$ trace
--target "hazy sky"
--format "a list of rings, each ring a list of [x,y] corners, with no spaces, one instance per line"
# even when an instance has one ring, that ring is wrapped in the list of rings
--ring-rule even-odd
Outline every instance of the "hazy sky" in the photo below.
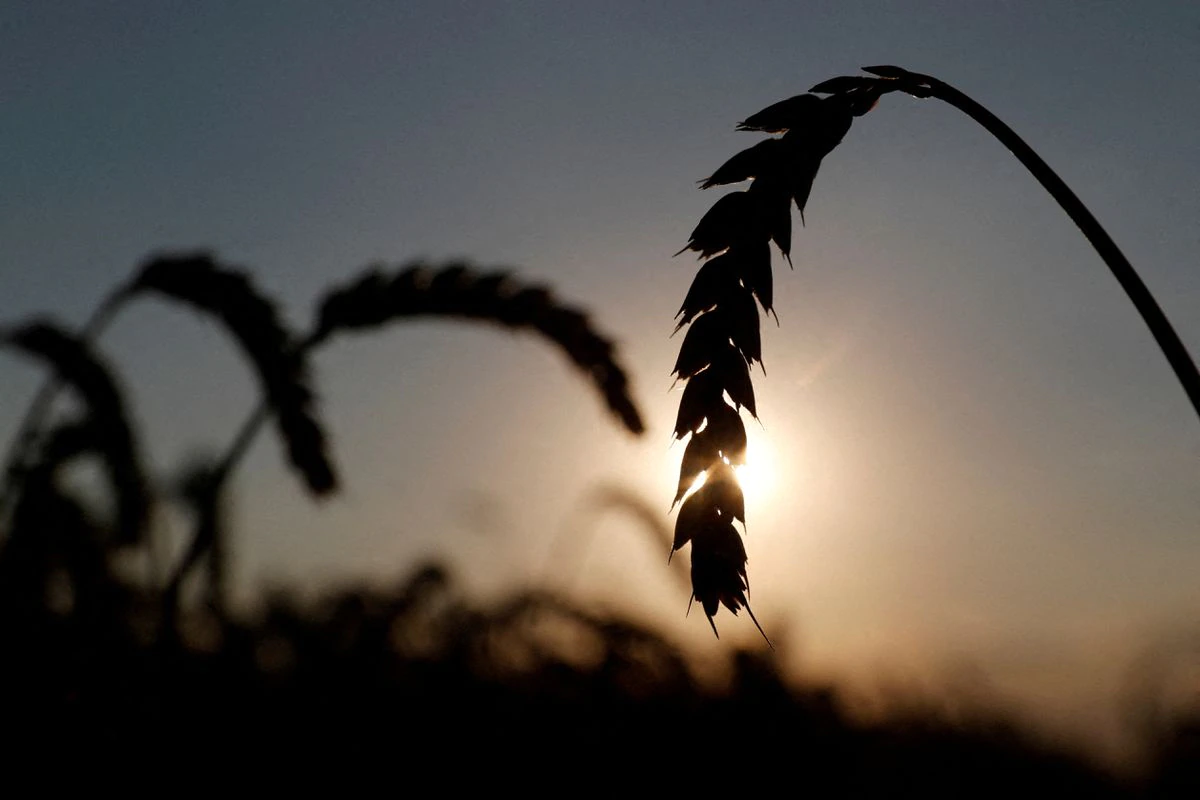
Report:
[[[315,584],[331,576],[392,579],[423,554],[444,553],[481,589],[549,575],[555,537],[595,535],[571,586],[592,603],[619,598],[684,639],[722,648],[755,635],[748,622],[721,614],[718,646],[663,566],[664,554],[620,514],[584,521],[580,511],[597,485],[621,484],[666,510],[682,446],[668,447],[678,399],[668,375],[680,340],[667,338],[697,262],[671,256],[719,192],[697,192],[695,181],[760,137],[732,130],[748,113],[864,64],[892,63],[943,78],[983,102],[1029,141],[1092,209],[1136,266],[1193,353],[1200,353],[1200,89],[1200,6],[1193,2],[649,3],[556,2],[0,3],[0,320],[46,311],[75,324],[152,250],[206,247],[252,270],[297,325],[307,325],[317,293],[374,260],[470,258],[483,266],[508,265],[589,309],[619,343],[651,430],[639,441],[621,432],[563,358],[535,339],[488,328],[421,322],[335,345],[317,359],[318,377],[347,491],[324,505],[309,503],[265,435],[237,479],[236,579],[245,588],[270,578]],[[801,666],[898,670],[907,658],[970,659],[1053,705],[1060,683],[1112,671],[1169,628],[1196,627],[1200,589],[1200,422],[1137,314],[1082,236],[1008,153],[953,108],[892,94],[860,121],[824,164],[794,247],[795,272],[775,272],[781,326],[763,325],[767,377],[755,376],[763,427],[751,424],[751,458],[775,465],[773,488],[748,492],[752,604]],[[221,331],[189,314],[147,302],[132,308],[102,341],[130,390],[155,468],[165,476],[196,449],[223,447],[253,403],[253,380]],[[0,433],[7,439],[41,375],[7,354],[0,366]]]

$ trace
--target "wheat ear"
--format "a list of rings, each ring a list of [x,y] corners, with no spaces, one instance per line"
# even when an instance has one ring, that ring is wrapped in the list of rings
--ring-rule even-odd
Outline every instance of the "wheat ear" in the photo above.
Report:
[[[556,345],[595,386],[611,411],[628,430],[639,435],[645,428],[631,395],[626,371],[616,362],[614,343],[596,330],[584,312],[559,302],[546,287],[523,285],[504,271],[477,273],[469,265],[459,263],[433,269],[421,264],[410,265],[389,276],[377,269],[370,269],[348,284],[328,291],[320,301],[315,329],[309,344],[316,346],[338,332],[370,330],[401,319],[431,315],[485,321],[514,329],[533,331]]]
[[[50,320],[40,319],[12,328],[0,329],[0,342],[43,362],[55,372],[58,380],[74,389],[87,408],[88,418],[85,424],[71,426],[45,439],[46,456],[59,461],[87,449],[94,449],[100,455],[113,487],[116,500],[116,530],[119,541],[125,545],[140,542],[146,532],[151,502],[139,449],[127,405],[117,379],[108,365],[80,338]]]
[[[702,217],[682,251],[695,250],[704,260],[679,310],[677,329],[688,327],[672,374],[686,382],[674,431],[675,438],[687,439],[673,506],[683,500],[676,523],[672,552],[691,542],[693,599],[700,602],[715,632],[714,616],[722,605],[735,614],[748,604],[747,555],[734,521],[746,522],[745,500],[732,468],[746,461],[746,432],[739,410],[758,415],[749,368],[763,360],[758,303],[765,313],[774,313],[771,242],[790,263],[792,233],[791,204],[803,215],[821,160],[842,140],[854,117],[873,105],[877,95],[857,88],[827,99],[811,94],[792,97],[746,118],[737,129],[777,134],[737,154],[700,182],[702,189],[750,180],[748,189],[726,194]],[[703,476],[703,486],[685,500],[688,490]]]

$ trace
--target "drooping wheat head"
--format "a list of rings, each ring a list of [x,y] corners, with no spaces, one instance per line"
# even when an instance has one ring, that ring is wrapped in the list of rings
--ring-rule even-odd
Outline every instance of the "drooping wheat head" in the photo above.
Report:
[[[630,392],[626,371],[616,362],[614,343],[596,330],[584,312],[560,303],[546,287],[524,285],[505,272],[477,273],[468,264],[456,263],[434,269],[421,264],[408,265],[390,276],[377,269],[369,269],[349,284],[331,289],[319,302],[316,325],[308,345],[316,346],[340,331],[363,331],[405,318],[433,315],[488,321],[514,329],[535,331],[559,347],[595,386],[614,415],[630,431],[639,435],[645,428]]]
[[[693,250],[704,260],[679,310],[676,330],[688,326],[672,373],[685,383],[674,431],[676,439],[690,437],[684,452],[673,506],[683,500],[676,522],[672,553],[691,542],[693,599],[700,602],[716,634],[713,618],[722,604],[735,614],[744,606],[762,632],[748,604],[747,554],[734,522],[746,523],[745,499],[732,468],[746,462],[747,437],[740,410],[758,415],[749,369],[756,363],[763,365],[758,302],[764,313],[774,314],[771,242],[790,263],[792,202],[803,215],[821,160],[843,139],[854,117],[866,112],[879,97],[868,78],[864,82],[821,84],[812,91],[829,95],[803,94],[765,108],[739,124],[737,129],[777,134],[737,154],[700,183],[702,189],[750,180],[748,189],[723,195],[700,220],[682,251]],[[692,495],[687,493],[703,476],[703,483]]]

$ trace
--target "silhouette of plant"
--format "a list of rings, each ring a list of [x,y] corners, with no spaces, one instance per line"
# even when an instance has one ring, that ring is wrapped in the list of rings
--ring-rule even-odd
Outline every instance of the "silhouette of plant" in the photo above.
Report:
[[[135,431],[116,378],[94,349],[94,342],[119,310],[136,297],[153,295],[185,304],[219,320],[240,346],[258,375],[262,399],[221,456],[191,464],[177,481],[173,498],[189,509],[195,523],[192,537],[162,590],[164,633],[174,630],[182,582],[195,567],[208,558],[210,605],[218,611],[223,604],[223,499],[227,481],[263,424],[273,415],[288,455],[310,493],[319,498],[335,491],[338,483],[310,377],[310,355],[340,332],[376,330],[388,322],[418,316],[436,316],[485,321],[538,334],[558,348],[585,374],[623,427],[638,435],[644,427],[612,341],[597,331],[585,313],[559,302],[546,287],[524,285],[505,272],[479,274],[466,264],[454,263],[438,270],[415,264],[389,275],[373,267],[348,284],[331,288],[319,300],[312,333],[299,337],[286,327],[272,300],[259,290],[246,272],[224,265],[204,252],[152,257],[124,284],[111,293],[78,335],[44,319],[0,330],[0,343],[47,363],[53,373],[34,398],[7,456],[0,508],[0,581],[20,555],[21,572],[48,579],[56,537],[80,552],[96,550],[106,575],[112,555],[121,549],[145,544],[152,499],[141,464]],[[83,524],[94,516],[57,480],[62,468],[90,454],[98,456],[109,477],[117,510],[102,532]],[[82,419],[63,423],[48,421],[55,393],[65,384],[76,390],[87,413]],[[33,578],[25,583],[40,598],[42,591]]]
[[[455,784],[494,791],[495,778],[519,764],[523,792],[547,797],[585,776],[587,794],[618,795],[636,784],[695,794],[778,791],[780,770],[663,769],[693,754],[697,732],[738,732],[723,738],[724,752],[752,755],[765,764],[786,764],[803,754],[798,786],[820,797],[890,797],[899,793],[924,797],[1020,796],[1052,788],[1056,795],[1095,798],[1146,797],[1060,744],[1037,737],[1000,715],[950,714],[933,699],[906,700],[900,712],[869,721],[856,717],[840,692],[826,683],[794,681],[778,659],[754,652],[730,652],[723,686],[701,678],[683,649],[643,622],[581,604],[555,591],[521,587],[483,604],[471,597],[444,564],[417,564],[391,586],[342,586],[306,602],[284,592],[272,593],[259,614],[216,619],[194,612],[178,642],[147,644],[131,633],[130,621],[99,636],[93,627],[46,626],[35,647],[22,647],[19,624],[0,603],[0,631],[7,648],[0,697],[6,723],[20,732],[9,752],[29,747],[40,759],[139,755],[155,775],[193,764],[197,753],[221,752],[205,766],[205,777],[244,780],[247,773],[286,779],[315,763],[334,764],[350,777],[395,780],[395,761],[382,754],[403,751],[407,776],[437,773],[449,748],[471,754],[472,766]],[[1157,788],[1188,763],[1179,759],[1151,778]],[[1194,797],[1184,789],[1154,796]]]
[[[703,261],[680,308],[676,330],[688,326],[673,373],[685,383],[674,432],[676,439],[690,438],[683,454],[677,491],[672,506],[683,500],[677,519],[672,553],[691,541],[693,598],[700,601],[715,632],[713,617],[722,604],[735,614],[747,604],[746,552],[732,521],[745,522],[744,499],[731,466],[745,462],[746,436],[740,408],[758,417],[748,370],[763,359],[756,298],[765,313],[773,313],[771,241],[790,263],[792,202],[803,215],[820,163],[842,140],[854,120],[872,110],[884,94],[900,91],[918,98],[940,98],[968,114],[1008,147],[1054,197],[1097,250],[1143,317],[1200,416],[1200,373],[1167,319],[1124,255],[1078,198],[1031,148],[1000,120],[961,92],[934,78],[892,66],[864,67],[870,76],[840,76],[817,84],[809,92],[780,101],[746,118],[736,129],[777,134],[733,156],[700,184],[702,189],[750,180],[748,189],[723,195],[701,219],[682,251],[695,250]],[[703,484],[692,495],[684,496],[703,477]]]
[[[83,420],[53,428],[42,437],[32,437],[38,451],[34,459],[19,465],[23,472],[12,477],[25,479],[25,471],[50,475],[77,456],[90,452],[98,455],[108,474],[116,503],[116,513],[112,528],[122,545],[142,543],[149,515],[150,498],[134,429],[119,383],[108,366],[94,353],[86,342],[49,320],[37,320],[9,330],[0,330],[0,342],[45,362],[61,380],[77,392],[89,412]]]
[[[476,274],[467,264],[454,263],[437,270],[418,264],[408,266],[390,277],[373,268],[347,286],[331,289],[320,301],[315,329],[305,344],[310,348],[322,344],[335,333],[375,328],[389,322],[419,316],[434,315],[492,322],[513,329],[534,331],[559,347],[595,386],[621,424],[636,435],[644,432],[644,425],[629,393],[628,376],[614,360],[614,344],[594,330],[583,311],[560,304],[547,287],[522,285],[505,271]]]

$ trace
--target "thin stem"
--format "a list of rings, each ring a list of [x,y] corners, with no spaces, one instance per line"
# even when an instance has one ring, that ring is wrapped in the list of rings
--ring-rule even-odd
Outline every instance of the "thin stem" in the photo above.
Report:
[[[1200,417],[1200,371],[1158,304],[1131,264],[1101,225],[1077,196],[1031,147],[1003,122],[981,105],[957,89],[931,76],[908,72],[900,81],[902,90],[919,97],[934,97],[946,102],[971,117],[1006,146],[1054,198],[1086,237],[1109,268],[1143,318],[1186,392],[1196,412]],[[917,86],[907,86],[910,80],[918,82]]]
[[[215,471],[215,480],[219,483],[223,483],[233,471],[244,456],[253,442],[259,431],[272,414],[269,403],[264,397],[243,422],[229,447],[219,463]]]
[[[265,397],[261,397],[256,405],[242,423],[229,446],[212,472],[210,491],[220,494],[231,475],[244,457],[261,429],[271,416],[270,401]],[[204,544],[199,527],[196,535],[182,558],[172,572],[164,591],[164,626],[173,627],[177,612],[182,582],[202,552]],[[321,342],[313,336],[309,336],[295,346],[303,352],[311,351]]]

